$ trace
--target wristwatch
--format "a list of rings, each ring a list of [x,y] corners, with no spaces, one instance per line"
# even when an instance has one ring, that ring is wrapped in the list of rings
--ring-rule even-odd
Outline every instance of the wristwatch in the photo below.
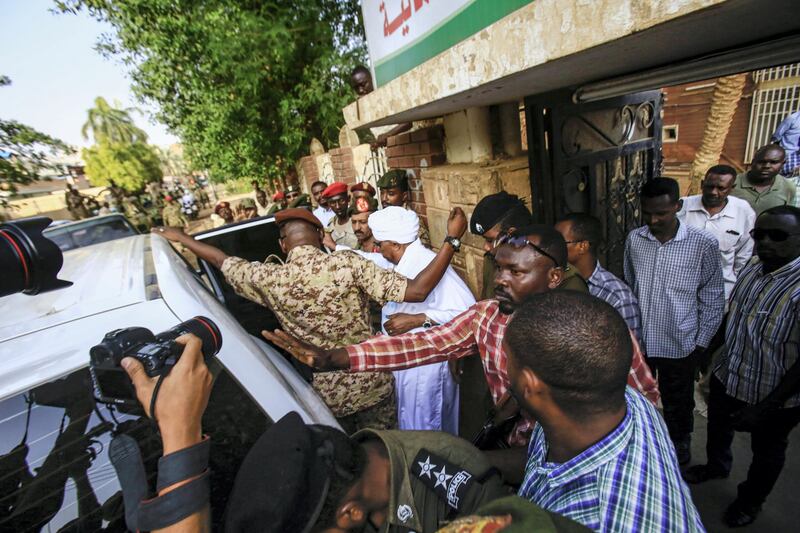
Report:
[[[423,321],[422,327],[426,329],[431,328],[433,325],[433,323],[430,318],[426,315],[425,318],[424,323]]]
[[[457,252],[459,252],[461,247],[461,240],[455,237],[447,236],[446,236],[444,240],[445,243],[449,243],[454,249]]]

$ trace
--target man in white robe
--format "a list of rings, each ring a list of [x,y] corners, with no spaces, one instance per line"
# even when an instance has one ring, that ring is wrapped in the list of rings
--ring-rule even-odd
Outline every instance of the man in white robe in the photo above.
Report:
[[[442,430],[458,436],[459,416],[459,389],[450,372],[447,361],[394,372],[396,382],[399,428],[405,430]],[[383,333],[393,335],[424,330],[435,325],[446,323],[475,303],[474,297],[464,282],[449,266],[444,276],[425,301],[417,303],[399,303],[391,302],[383,306],[381,320]],[[370,215],[368,223],[382,256],[393,265],[396,272],[412,279],[434,259],[435,253],[421,244],[418,237],[419,221],[416,212],[399,207],[387,207]],[[370,256],[378,254],[364,254]]]

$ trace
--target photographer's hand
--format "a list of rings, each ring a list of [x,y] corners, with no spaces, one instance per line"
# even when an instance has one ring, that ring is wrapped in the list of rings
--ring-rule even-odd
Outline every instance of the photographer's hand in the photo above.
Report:
[[[202,343],[198,337],[188,334],[177,338],[176,342],[185,345],[182,355],[169,374],[163,380],[156,401],[157,419],[162,438],[165,455],[198,443],[202,440],[201,419],[207,405],[213,381],[212,376],[205,363],[201,351]],[[148,377],[140,363],[136,359],[128,357],[123,359],[121,363],[132,381],[138,398],[148,415],[152,396],[158,377]]]

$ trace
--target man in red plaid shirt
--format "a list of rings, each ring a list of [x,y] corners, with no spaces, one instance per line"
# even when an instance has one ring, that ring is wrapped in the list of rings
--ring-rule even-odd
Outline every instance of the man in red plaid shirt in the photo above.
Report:
[[[496,268],[494,299],[480,301],[447,323],[420,333],[412,333],[395,336],[377,336],[359,344],[332,350],[323,350],[293,338],[280,330],[273,333],[263,332],[265,337],[291,353],[302,362],[321,370],[346,369],[353,371],[392,371],[464,357],[478,353],[481,358],[489,387],[495,404],[503,397],[508,387],[507,362],[502,343],[506,328],[516,307],[532,295],[557,288],[561,283],[567,256],[566,244],[562,236],[550,226],[532,225],[499,238],[493,251]],[[655,404],[659,396],[657,384],[643,358],[636,339],[632,336],[634,351],[628,383]],[[524,417],[509,437],[509,444],[515,447],[526,446],[534,423]]]

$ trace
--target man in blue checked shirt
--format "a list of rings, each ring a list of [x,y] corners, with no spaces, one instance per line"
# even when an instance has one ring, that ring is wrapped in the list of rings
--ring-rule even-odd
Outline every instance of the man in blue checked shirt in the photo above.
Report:
[[[603,242],[602,225],[599,219],[586,213],[571,213],[562,218],[554,227],[562,235],[567,245],[568,262],[575,266],[582,278],[586,280],[590,294],[604,300],[615,308],[620,314],[641,345],[642,341],[641,328],[641,316],[638,301],[627,284],[602,267],[596,257],[597,249]]]
[[[735,430],[751,433],[752,462],[746,480],[739,485],[737,497],[724,513],[723,520],[731,527],[743,526],[753,522],[778,478],[784,465],[788,434],[800,423],[800,260],[800,209],[793,206],[778,206],[765,211],[757,218],[753,234],[756,255],[740,274],[732,293],[722,356],[715,367],[711,381],[708,417],[707,464],[694,466],[686,472],[685,479],[692,484],[729,476],[732,463],[731,445]]]
[[[529,445],[524,478],[518,494],[547,510],[565,516],[599,532],[703,532],[704,528],[687,487],[681,478],[679,465],[663,421],[655,407],[626,383],[632,352],[632,344],[627,325],[613,307],[598,298],[574,291],[552,291],[533,296],[518,308],[508,326],[504,340],[510,391],[521,407],[537,421]]]
[[[709,233],[679,222],[676,215],[680,208],[678,183],[672,178],[658,177],[644,184],[641,193],[641,209],[645,226],[632,231],[628,236],[625,245],[624,270],[625,278],[638,299],[642,315],[644,347],[648,364],[658,378],[664,409],[664,418],[681,465],[691,461],[691,434],[693,430],[694,390],[695,375],[704,354],[722,321],[724,309],[724,284],[717,240]]]

